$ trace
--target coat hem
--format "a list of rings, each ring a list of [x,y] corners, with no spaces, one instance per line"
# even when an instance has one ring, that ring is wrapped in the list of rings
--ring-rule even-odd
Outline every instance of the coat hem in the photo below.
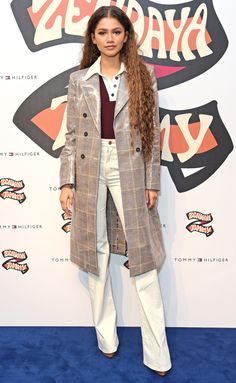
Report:
[[[141,268],[140,267],[138,271],[136,267],[135,269],[137,270],[132,270],[131,266],[130,269],[130,277],[135,277],[139,275],[143,274],[152,270],[158,269],[157,265],[153,263],[149,263],[147,264]]]
[[[97,267],[89,266],[90,265],[85,266],[85,265],[79,262],[78,261],[78,260],[73,257],[70,257],[71,262],[75,264],[79,267],[79,269],[85,272],[92,273],[96,275],[97,276],[99,276],[99,273],[97,269],[95,268]]]

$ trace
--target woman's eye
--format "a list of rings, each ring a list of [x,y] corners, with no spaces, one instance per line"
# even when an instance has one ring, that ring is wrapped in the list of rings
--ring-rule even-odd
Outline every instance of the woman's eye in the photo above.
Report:
[[[101,31],[97,33],[100,35],[104,35],[106,33],[102,31]]]
[[[115,31],[114,34],[119,35],[121,34],[121,31]]]

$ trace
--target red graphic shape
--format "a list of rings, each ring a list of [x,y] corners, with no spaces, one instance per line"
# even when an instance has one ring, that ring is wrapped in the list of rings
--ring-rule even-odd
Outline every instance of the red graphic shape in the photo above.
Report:
[[[166,66],[158,65],[152,65],[154,68],[156,77],[159,78],[171,75],[185,69],[186,68],[185,66],[179,67]]]
[[[178,125],[171,125],[170,132],[169,145],[171,153],[185,153],[189,148],[189,147]],[[214,148],[218,146],[217,142],[214,137],[210,129],[208,128],[204,137],[202,143],[197,152],[197,154],[203,153]],[[189,124],[189,130],[193,138],[196,139],[199,133],[200,129],[200,122],[195,122],[197,123],[193,123]],[[164,128],[161,132],[161,150],[163,147],[163,142],[165,133],[165,129]]]
[[[61,126],[64,114],[65,113],[66,103],[61,103],[57,108],[53,110],[50,108],[45,109],[40,112],[31,119],[32,122],[52,139],[55,140],[61,128]]]

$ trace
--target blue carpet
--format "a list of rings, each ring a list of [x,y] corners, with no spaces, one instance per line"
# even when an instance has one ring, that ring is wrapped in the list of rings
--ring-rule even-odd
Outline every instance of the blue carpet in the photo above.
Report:
[[[97,349],[94,329],[89,327],[0,327],[0,383],[7,383],[143,383],[155,382],[176,383],[236,383],[236,329],[174,328],[167,328],[167,336],[173,364],[170,374],[163,378],[157,376],[154,372],[143,365],[140,330],[139,328],[118,328],[120,343],[119,351],[114,359],[107,359]]]

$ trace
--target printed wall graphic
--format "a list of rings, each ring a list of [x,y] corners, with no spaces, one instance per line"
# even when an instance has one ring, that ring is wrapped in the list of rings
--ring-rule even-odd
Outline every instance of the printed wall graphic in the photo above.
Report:
[[[219,168],[233,149],[233,144],[230,136],[219,114],[216,100],[191,110],[177,111],[168,111],[160,108],[161,122],[161,136],[162,158],[162,165],[166,166],[178,191],[183,192],[190,190],[204,182]]]
[[[166,5],[143,1],[138,2],[130,0],[126,7],[122,1],[117,1],[117,5],[124,8],[133,19],[134,24],[142,31],[140,41],[141,46],[146,54],[145,60],[155,66],[160,90],[181,83],[197,76],[213,66],[222,56],[227,48],[228,40],[216,14],[211,0],[201,1],[171,5]],[[207,105],[186,111],[167,111],[160,108],[160,113],[162,120],[162,164],[167,167],[178,191],[182,192],[187,191],[197,186],[206,180],[219,168],[233,148],[231,139],[218,113],[216,102],[212,102]],[[59,44],[73,42],[82,42],[81,25],[85,27],[88,18],[100,4],[100,0],[88,4],[82,1],[73,2],[63,1],[44,1],[39,2],[24,0],[24,6],[15,0],[11,4],[15,17],[27,45],[33,51]],[[21,130],[50,155],[58,159],[64,143],[64,137],[66,130],[66,106],[69,75],[78,68],[74,67],[54,77],[32,93],[20,106],[16,112],[13,120],[17,127]],[[192,174],[185,176],[183,169],[193,169]],[[111,3],[103,1],[103,5]]]
[[[211,236],[214,232],[212,225],[209,225],[213,220],[212,214],[204,214],[200,212],[196,211],[191,211],[186,214],[188,220],[194,220],[186,226],[186,229],[191,233],[195,232],[203,234],[207,237]]]
[[[11,4],[13,12],[21,32],[28,47],[31,51],[35,51],[59,44],[75,42],[82,43],[84,31],[89,17],[99,6],[113,4],[123,9],[132,20],[139,37],[140,50],[144,53],[145,61],[153,65],[159,80],[159,90],[181,83],[197,76],[215,65],[223,55],[228,45],[227,37],[214,9],[212,0],[197,0],[180,4],[166,5],[144,0],[118,0],[114,2],[107,0],[95,0],[88,2],[79,0],[75,1],[61,0],[44,1],[14,0]]]
[[[67,233],[69,233],[71,230],[71,217],[70,217],[64,212],[63,214],[62,212],[62,216],[61,214],[63,220],[66,221],[63,225],[62,228],[63,231]]]
[[[22,203],[26,200],[26,196],[24,192],[19,193],[19,191],[23,189],[25,186],[24,182],[22,180],[18,181],[14,180],[10,178],[1,178],[0,181],[0,187],[6,187],[0,191],[0,197],[5,200],[5,199],[9,199],[17,201],[21,204]]]
[[[216,100],[204,105],[190,110],[178,111],[172,111],[160,108],[162,149],[162,165],[167,166],[173,181],[178,191],[183,192],[187,191],[197,186],[208,179],[222,164],[233,149],[233,143],[219,114]],[[19,108],[14,117],[14,123],[36,143],[43,148],[46,152],[54,157],[58,158],[64,144],[66,128],[66,108],[68,72],[55,77],[43,85],[27,98]],[[184,169],[192,170],[192,174],[185,176]]]
[[[26,252],[20,252],[15,250],[9,249],[6,250],[2,251],[2,254],[4,258],[9,258],[1,265],[7,270],[12,270],[19,271],[23,274],[25,274],[29,269],[27,263],[20,263],[26,260],[28,258]]]
[[[22,131],[38,145],[49,154],[55,158],[59,157],[62,147],[64,144],[64,135],[66,131],[66,106],[69,76],[69,75],[77,69],[73,68],[52,78],[31,94],[19,107],[14,116],[13,121],[16,125]]]

